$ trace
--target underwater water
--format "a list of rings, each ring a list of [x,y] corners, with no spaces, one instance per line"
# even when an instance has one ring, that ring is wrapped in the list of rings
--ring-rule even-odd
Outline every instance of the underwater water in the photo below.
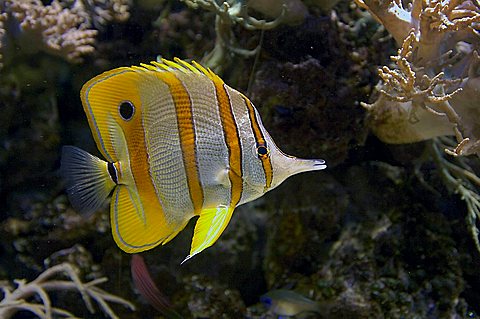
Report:
[[[0,0],[0,195],[1,201],[0,236],[0,318],[273,318],[291,316],[295,318],[477,318],[480,311],[480,247],[478,237],[480,210],[480,167],[476,124],[478,120],[480,9],[477,1],[381,1],[324,1],[157,0],[33,1]],[[60,169],[62,146],[71,144],[107,161],[98,148],[79,95],[83,84],[106,70],[178,57],[210,68],[229,86],[246,95],[256,107],[265,128],[282,151],[302,158],[326,160],[326,169],[294,175],[266,195],[237,207],[225,230],[215,244],[183,263],[189,252],[197,218],[193,218],[179,234],[169,242],[138,254],[142,256],[163,306],[154,307],[131,276],[132,256],[118,247],[113,237],[108,202],[95,212],[84,214],[72,207]],[[420,29],[415,12],[421,12],[430,25]]]

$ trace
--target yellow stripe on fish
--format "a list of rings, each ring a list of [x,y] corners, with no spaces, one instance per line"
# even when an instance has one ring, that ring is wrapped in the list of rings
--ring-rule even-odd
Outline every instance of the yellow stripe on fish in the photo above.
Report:
[[[82,103],[96,144],[105,161],[75,147],[65,146],[62,152],[62,170],[67,183],[67,192],[75,209],[86,213],[98,210],[112,193],[110,205],[113,238],[120,248],[129,253],[140,252],[168,242],[179,233],[193,216],[198,215],[188,259],[212,245],[220,236],[228,224],[236,206],[256,199],[277,186],[288,177],[301,172],[326,168],[323,160],[308,160],[286,155],[279,150],[264,127],[256,109],[247,97],[225,84],[216,74],[195,62],[189,63],[179,59],[129,67],[122,67],[100,74],[86,83],[81,90]]]

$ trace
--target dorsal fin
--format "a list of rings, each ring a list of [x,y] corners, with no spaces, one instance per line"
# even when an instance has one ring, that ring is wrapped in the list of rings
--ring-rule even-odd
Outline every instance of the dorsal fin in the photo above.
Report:
[[[151,61],[150,64],[140,63],[140,66],[132,66],[131,68],[138,71],[147,71],[170,72],[181,72],[187,74],[193,74],[207,77],[212,80],[221,81],[223,84],[223,80],[217,75],[209,68],[205,68],[200,64],[195,61],[188,62],[179,58],[174,58],[174,61],[163,59],[159,62],[155,61]]]

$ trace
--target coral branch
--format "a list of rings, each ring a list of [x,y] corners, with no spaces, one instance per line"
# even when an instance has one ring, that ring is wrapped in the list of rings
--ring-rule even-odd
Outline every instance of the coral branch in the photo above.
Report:
[[[477,227],[477,221],[480,221],[480,196],[478,193],[478,189],[480,186],[480,179],[465,162],[458,158],[453,159],[457,162],[453,163],[444,158],[445,154],[441,150],[445,148],[445,144],[449,144],[449,140],[445,139],[434,139],[430,144],[430,152],[436,165],[439,170],[444,183],[448,190],[459,195],[465,203],[467,207],[467,212],[466,221],[471,233],[472,238],[478,251],[480,252],[480,244],[479,231]]]
[[[95,38],[98,32],[94,27],[98,27],[110,21],[125,21],[128,17],[128,0],[86,0],[64,1],[54,0],[48,5],[44,5],[41,0],[22,1],[6,0],[0,4],[0,52],[3,52],[3,58],[0,54],[0,62],[4,61],[7,54],[14,55],[7,50],[5,43],[14,43],[21,47],[24,52],[33,52],[42,51],[62,57],[71,62],[82,62],[82,57],[94,51]]]
[[[248,50],[240,48],[232,30],[233,24],[238,24],[248,30],[266,30],[274,28],[284,21],[286,13],[287,6],[279,2],[280,13],[276,18],[270,21],[263,20],[259,20],[249,15],[248,10],[249,6],[242,1],[224,1],[219,4],[214,0],[181,0],[194,9],[201,7],[216,14],[215,27],[216,35],[215,46],[213,50],[203,59],[202,63],[206,66],[217,72],[221,72],[227,56],[231,52],[243,56],[251,56],[257,53],[257,48],[252,50]]]
[[[0,302],[0,318],[7,319],[14,315],[17,311],[25,310],[30,312],[43,319],[51,319],[54,315],[67,318],[73,318],[74,316],[66,310],[58,308],[52,307],[48,292],[51,291],[78,291],[81,295],[83,301],[90,313],[95,312],[92,302],[92,298],[100,307],[105,315],[113,319],[119,318],[107,303],[118,303],[135,311],[135,308],[133,304],[117,296],[111,294],[97,287],[97,285],[106,282],[107,278],[99,278],[86,283],[83,283],[78,276],[73,266],[67,263],[63,263],[52,267],[46,270],[34,280],[28,283],[24,280],[14,280],[17,287],[13,290],[5,284],[0,284],[4,294],[4,298]],[[38,296],[42,303],[34,303],[26,301],[34,295]],[[66,275],[69,280],[51,280],[55,277],[61,275]]]
[[[395,67],[385,66],[379,69],[379,75],[382,80],[378,87],[380,96],[376,102],[367,107],[373,118],[372,129],[379,138],[388,143],[409,143],[432,138],[437,136],[454,135],[458,143],[453,152],[457,155],[480,154],[480,129],[479,124],[480,110],[474,101],[480,100],[480,83],[478,55],[480,40],[478,31],[480,19],[480,7],[470,0],[414,0],[407,2],[392,0],[357,0],[358,4],[370,11],[385,27],[401,45],[396,56],[391,57]]]

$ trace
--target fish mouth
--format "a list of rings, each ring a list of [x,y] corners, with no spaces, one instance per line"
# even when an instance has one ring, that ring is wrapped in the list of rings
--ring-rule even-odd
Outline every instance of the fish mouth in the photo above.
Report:
[[[315,171],[321,170],[326,168],[327,166],[324,160],[322,159],[305,159],[292,157],[293,161],[286,167],[284,167],[287,172],[291,175],[297,174],[302,172]]]
[[[313,170],[321,170],[327,168],[327,166],[325,160],[321,159],[315,159],[313,165]]]
[[[314,166],[326,166],[325,164],[325,160],[318,159],[320,160],[315,160]]]

